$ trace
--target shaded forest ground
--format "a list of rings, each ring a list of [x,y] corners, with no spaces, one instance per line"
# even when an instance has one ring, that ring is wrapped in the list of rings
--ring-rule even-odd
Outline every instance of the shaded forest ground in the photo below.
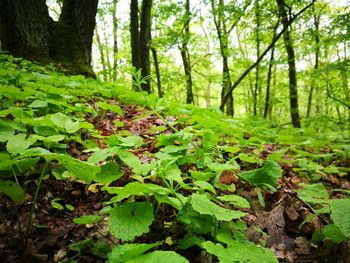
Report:
[[[273,128],[267,121],[258,119],[237,120],[229,119],[212,109],[201,109],[163,100],[78,76],[64,76],[50,68],[44,68],[21,59],[1,55],[0,79],[0,124],[2,128],[0,134],[1,163],[0,167],[2,220],[0,226],[0,251],[3,262],[17,262],[22,253],[24,262],[106,262],[120,262],[109,253],[120,244],[125,244],[128,239],[111,233],[108,216],[113,206],[147,200],[154,208],[154,219],[147,230],[128,240],[135,244],[158,243],[157,250],[175,251],[191,262],[227,262],[219,252],[210,252],[202,242],[226,243],[222,233],[229,232],[233,241],[251,242],[270,248],[281,262],[350,262],[349,245],[349,220],[339,221],[339,217],[349,219],[349,195],[350,147],[345,128],[332,122],[333,129],[321,129],[329,125],[330,120],[317,123],[319,133],[309,124],[309,129]],[[219,207],[246,214],[223,223],[203,208],[198,208],[185,197],[205,196]],[[192,206],[189,212],[172,199],[156,192],[173,191]],[[163,186],[151,191],[130,189],[126,190],[130,183]],[[78,167],[89,162],[103,170],[96,174]],[[98,221],[73,221],[84,215],[100,216]],[[344,200],[339,213],[333,200]],[[29,221],[33,204],[32,227],[28,230]],[[7,182],[16,182],[20,189]],[[45,170],[45,159],[50,159]],[[116,147],[116,153],[107,151]],[[80,161],[75,162],[61,155]],[[36,196],[41,177],[42,183]]]

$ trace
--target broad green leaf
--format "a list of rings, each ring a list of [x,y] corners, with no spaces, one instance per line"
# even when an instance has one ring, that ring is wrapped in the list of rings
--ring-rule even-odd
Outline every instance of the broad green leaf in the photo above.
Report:
[[[84,215],[73,219],[73,222],[77,224],[94,224],[100,221],[101,221],[102,217],[103,216],[89,215]]]
[[[154,195],[152,194],[156,193],[159,195],[166,195],[172,192],[168,189],[163,187],[155,184],[145,183],[135,182],[131,182],[129,183],[123,187],[102,187],[102,190],[106,190],[109,194],[116,194],[117,196],[112,199],[115,202],[119,202],[126,198],[130,197],[131,196],[140,196],[147,195],[145,196]]]
[[[219,174],[226,170],[236,170],[240,169],[239,165],[236,163],[232,164],[228,163],[224,164],[220,163],[212,163],[208,165],[208,169],[209,168],[215,172]]]
[[[36,126],[32,129],[39,135],[46,136],[52,136],[57,134],[57,132],[55,128],[48,126]]]
[[[141,161],[133,154],[132,153],[127,151],[128,150],[121,149],[117,149],[116,151],[120,159],[126,164],[132,168],[135,173],[140,174],[142,173],[143,169]]]
[[[236,157],[238,158],[242,161],[244,162],[251,163],[261,163],[261,160],[255,156],[254,157],[249,155],[245,153],[241,153]]]
[[[195,181],[194,184],[196,186],[200,189],[205,190],[207,190],[213,193],[214,194],[216,194],[215,187],[214,189],[213,185],[205,181]]]
[[[47,101],[39,100],[35,100],[30,104],[29,103],[28,107],[33,108],[44,108],[48,106],[48,105]]]
[[[23,189],[15,183],[10,181],[6,181],[0,180],[0,192],[2,192],[9,197],[12,201],[20,203],[23,203],[25,198],[25,193]]]
[[[235,211],[223,208],[217,205],[208,199],[208,198],[204,193],[203,195],[197,194],[193,194],[191,197],[190,203],[193,209],[199,213],[205,215],[209,215],[215,217],[217,220],[228,221],[242,217],[247,214],[240,211]]]
[[[275,161],[269,160],[268,160],[265,165],[261,168],[245,172],[238,174],[238,176],[244,180],[249,182],[255,185],[256,186],[260,186],[269,185],[274,186],[277,182],[277,180],[281,177],[282,173],[282,171],[279,165]]]
[[[13,128],[6,126],[0,126],[0,142],[5,142],[11,137],[14,135],[15,131]]]
[[[113,146],[132,147],[138,147],[143,145],[144,144],[143,139],[139,136],[133,136],[135,135],[124,137],[113,135],[111,136],[109,136],[108,141],[109,146]]]
[[[325,237],[331,240],[335,243],[340,243],[346,240],[346,238],[342,232],[340,230],[335,224],[329,224],[331,225],[326,225],[323,229],[323,233]]]
[[[155,252],[148,253],[127,261],[126,263],[177,263],[190,263],[187,259],[173,251],[153,251]]]
[[[23,133],[15,135],[12,136],[8,139],[6,147],[7,147],[7,151],[12,154],[15,155],[22,152],[32,145],[36,142],[36,139],[32,136],[30,136],[27,138],[26,134],[21,134]]]
[[[333,200],[330,202],[331,214],[331,218],[336,226],[346,238],[350,238],[350,199],[336,199],[338,200]]]
[[[88,162],[89,163],[97,164],[98,163],[102,161],[104,161],[108,158],[117,154],[117,152],[118,148],[116,147],[109,147],[111,148],[99,149],[96,151],[89,157]]]
[[[149,227],[153,221],[154,217],[153,212],[153,207],[151,203],[147,202],[137,202],[133,203],[127,203],[114,207],[111,211],[108,225],[110,230],[113,235],[125,241],[129,241],[140,235],[149,231]]]
[[[79,123],[78,121],[74,122],[73,121],[70,117],[62,113],[58,112],[59,113],[56,113],[51,116],[51,120],[54,124],[60,128],[66,129],[65,130],[66,132],[71,133],[75,133],[79,128]]]
[[[109,110],[114,112],[121,116],[123,116],[123,112],[120,106],[114,104],[110,104],[105,102],[100,102],[98,103],[97,103],[100,108],[105,110]]]
[[[51,154],[48,159],[54,159],[58,160],[60,164],[64,166],[68,171],[78,178],[86,182],[87,183],[91,183],[91,181],[95,179],[95,175],[99,172],[100,172],[100,167],[90,164],[86,162],[83,162],[67,155],[59,154]]]
[[[116,245],[108,255],[108,263],[123,263],[128,261],[129,260],[141,255],[148,250],[155,247],[159,245],[161,243],[141,244],[130,244]]]
[[[304,188],[300,190],[297,190],[298,196],[300,199],[308,203],[314,204],[321,203],[327,203],[329,198],[329,194],[326,190],[324,185],[320,183],[316,184],[304,185]]]
[[[123,176],[124,173],[123,172],[119,164],[110,162],[100,167],[101,169],[101,171],[95,175],[94,181],[98,182],[99,183],[109,183],[118,179]]]
[[[259,263],[257,262],[272,263],[278,263],[277,259],[273,254],[272,250],[255,245],[249,242],[241,242],[233,240],[232,241],[227,248],[219,243],[215,244],[211,241],[207,241],[202,243],[202,247],[210,254],[212,254],[218,257],[220,263],[250,262],[254,262]]]
[[[244,198],[240,196],[236,195],[225,195],[223,196],[219,196],[218,198],[219,200],[228,202],[235,206],[243,208],[250,208],[250,205],[248,201]]]

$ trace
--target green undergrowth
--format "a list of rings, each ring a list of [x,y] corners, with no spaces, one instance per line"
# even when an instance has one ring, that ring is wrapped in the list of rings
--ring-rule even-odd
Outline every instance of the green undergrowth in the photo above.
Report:
[[[253,212],[252,203],[256,198],[261,208],[272,209],[276,202],[269,199],[274,193],[283,192],[287,176],[302,178],[295,184],[297,197],[296,202],[303,202],[313,208],[311,215],[304,220],[303,225],[317,217],[326,217],[328,224],[312,235],[314,248],[326,239],[333,244],[343,243],[350,238],[350,209],[349,190],[341,188],[336,189],[324,181],[329,175],[342,180],[348,177],[349,171],[347,164],[350,154],[348,127],[341,127],[329,120],[319,118],[317,126],[310,120],[304,121],[305,129],[295,129],[270,123],[265,120],[251,118],[242,120],[227,118],[216,109],[204,109],[165,100],[120,86],[78,76],[65,76],[53,67],[42,67],[22,59],[0,53],[0,191],[12,200],[15,210],[25,203],[27,181],[34,181],[36,186],[27,226],[21,233],[22,245],[25,250],[31,233],[36,203],[45,180],[77,181],[86,184],[86,188],[105,192],[109,197],[98,214],[81,216],[73,219],[76,224],[90,225],[107,223],[109,231],[115,241],[113,246],[90,238],[71,244],[69,248],[79,254],[88,249],[93,254],[110,262],[190,262],[185,253],[195,247],[200,250],[199,256],[219,262],[278,262],[272,250],[264,247],[266,241],[250,242],[246,233],[248,226],[243,218]],[[135,104],[141,113],[133,122],[149,117],[161,120],[152,124],[147,134],[134,135],[124,127],[123,120],[125,105]],[[112,112],[114,117],[112,131],[105,132],[93,121],[108,118]],[[60,198],[53,196],[50,203],[57,210],[75,210],[71,205],[60,202]],[[72,154],[71,145],[80,145],[79,153]],[[1,212],[0,217],[6,223],[6,215]],[[73,262],[77,259],[66,258],[64,262]]]

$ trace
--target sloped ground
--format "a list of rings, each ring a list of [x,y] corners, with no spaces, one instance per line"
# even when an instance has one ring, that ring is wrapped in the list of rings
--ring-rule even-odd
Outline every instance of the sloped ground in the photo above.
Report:
[[[1,55],[0,77],[0,191],[1,199],[0,250],[2,262],[47,262],[144,262],[193,262],[276,262],[273,254],[282,262],[350,262],[349,245],[350,216],[349,191],[350,151],[348,135],[335,132],[348,128],[337,126],[324,137],[310,130],[278,129],[261,120],[230,120],[212,110],[195,108],[157,99],[82,77],[67,77],[23,60]]]

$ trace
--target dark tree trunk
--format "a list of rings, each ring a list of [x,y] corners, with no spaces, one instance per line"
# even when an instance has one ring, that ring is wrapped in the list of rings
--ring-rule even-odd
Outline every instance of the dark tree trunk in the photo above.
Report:
[[[275,46],[273,46],[271,50],[271,54],[269,63],[267,79],[266,92],[265,101],[264,114],[264,118],[267,118],[268,115],[271,111],[271,101],[270,94],[271,80],[273,68],[274,60],[274,56]],[[277,27],[275,27],[273,38],[276,38],[277,31]]]
[[[284,28],[288,28],[284,31],[283,35],[286,51],[288,56],[289,76],[289,82],[290,104],[290,108],[292,123],[294,127],[299,128],[301,127],[300,123],[300,119],[298,105],[297,79],[296,75],[295,54],[292,40],[290,36],[290,27],[289,29],[290,23],[285,8],[285,4],[283,0],[277,0],[278,8],[279,6],[279,11],[282,22]]]
[[[190,55],[188,49],[188,44],[190,37],[190,30],[189,26],[191,18],[190,9],[190,1],[186,0],[185,7],[185,16],[186,18],[184,26],[184,30],[182,33],[182,46],[180,47],[180,51],[183,62],[185,76],[186,78],[186,103],[190,104],[195,102],[194,101],[192,87],[192,76],[191,72]]]
[[[150,76],[150,51],[151,29],[151,18],[152,0],[143,0],[141,12],[140,22],[139,24],[138,5],[138,0],[131,0],[130,11],[130,22],[131,44],[132,62],[132,66],[137,70],[141,70],[141,75],[144,79],[144,77]],[[151,91],[151,87],[150,78],[147,78],[145,82],[141,84],[141,89],[150,93]],[[132,85],[134,89],[138,88],[134,85]]]
[[[152,0],[143,0],[142,5],[141,19],[140,26],[140,62],[142,77],[146,77],[150,76],[150,51],[151,29],[151,16]],[[149,94],[151,91],[151,85],[150,78],[147,78],[146,82],[141,84],[142,90],[147,91]]]
[[[156,49],[151,47],[152,54],[155,67],[157,81],[157,85],[158,93],[159,98],[163,97],[162,87],[161,84],[161,80],[159,66],[158,58]]]
[[[45,63],[50,62],[49,54],[50,38],[50,28],[53,23],[53,19],[50,19],[45,0],[29,0],[25,1],[19,0],[0,0],[0,36],[2,49],[8,51],[14,56],[21,57]]]
[[[274,59],[274,52],[275,48],[273,47],[271,50],[271,54],[269,63],[267,79],[266,93],[265,102],[264,114],[264,118],[268,118],[267,117],[270,111],[271,105],[270,92],[271,80],[273,67]]]
[[[140,63],[139,58],[140,60],[139,49],[139,28],[138,7],[138,0],[131,0],[130,9],[130,29],[131,45],[132,65],[136,70],[140,70]]]
[[[62,64],[70,73],[77,74],[82,74],[95,77],[91,67],[91,50],[98,0],[64,0],[62,10],[59,21],[55,22],[50,18],[45,0],[29,0],[25,1],[15,0],[0,0],[0,37],[3,49],[9,51],[11,54],[44,63],[54,62]]]

